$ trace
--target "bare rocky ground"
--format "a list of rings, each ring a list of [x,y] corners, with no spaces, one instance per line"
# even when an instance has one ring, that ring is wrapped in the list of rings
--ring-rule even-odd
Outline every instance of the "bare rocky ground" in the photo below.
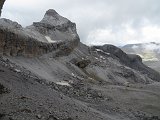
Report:
[[[0,19],[0,101],[0,120],[160,120],[160,82],[160,75],[159,73],[144,65],[141,58],[137,55],[129,55],[125,53],[120,49],[112,45],[95,46],[89,47],[81,43],[78,35],[76,31],[76,25],[66,18],[62,17],[54,10],[48,10],[43,19],[39,22],[34,22],[33,25],[24,28],[17,23],[7,19]]]
[[[72,98],[69,98],[59,91],[55,90],[50,84],[46,84],[41,80],[37,78],[35,78],[26,73],[16,71],[18,67],[11,67],[12,65],[8,60],[4,62],[5,61],[1,59],[0,72],[0,86],[0,119],[3,120],[34,120],[38,119],[47,120],[70,120],[77,119],[75,120],[81,119],[79,120],[85,119],[83,120],[92,119],[105,119],[105,117],[102,117],[95,109],[94,112],[82,102],[79,101]],[[107,114],[106,117],[107,119]]]
[[[83,68],[80,68],[75,65],[73,58],[77,59],[76,54],[79,50],[77,49],[69,56],[54,58],[49,57],[50,54],[37,58],[11,57],[2,57],[0,64],[0,77],[1,90],[0,99],[0,111],[2,120],[23,120],[21,119],[29,120],[33,119],[34,120],[38,119],[47,120],[87,120],[91,119],[96,120],[159,120],[160,114],[160,103],[159,105],[160,96],[159,91],[160,87],[160,83],[151,81],[130,82],[126,82],[122,83],[125,79],[126,75],[128,80],[134,76],[129,74],[127,77],[126,72],[122,73],[122,69],[125,69],[124,66],[119,68],[116,65],[116,69],[120,69],[116,74],[115,76],[109,76],[110,80],[99,78],[102,76],[97,76],[86,72],[91,66],[93,70],[95,66],[106,68],[104,66],[104,61],[99,61],[103,59],[96,59],[92,65],[92,58],[90,63],[85,61],[86,65],[81,65],[87,67]],[[116,60],[112,60],[111,62],[105,63],[105,66],[110,65],[107,70],[114,70],[115,64],[119,64],[121,64]],[[79,60],[84,54],[84,53],[78,54]],[[119,79],[117,81],[113,78],[118,75]],[[108,57],[104,56],[106,61],[112,58]],[[45,76],[40,72],[47,72]],[[83,63],[81,59],[81,64]]]

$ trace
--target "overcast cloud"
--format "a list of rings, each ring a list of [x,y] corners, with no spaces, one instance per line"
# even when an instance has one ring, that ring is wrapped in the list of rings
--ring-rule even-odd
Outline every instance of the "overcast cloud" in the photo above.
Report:
[[[160,42],[160,0],[7,0],[4,6],[2,16],[18,22],[24,26],[32,24],[32,22],[39,21],[43,18],[46,10],[50,9],[54,9],[61,15],[69,19],[77,24],[77,29],[80,36],[82,42],[92,46],[94,44],[99,45],[106,44],[123,45],[132,43],[153,42]]]

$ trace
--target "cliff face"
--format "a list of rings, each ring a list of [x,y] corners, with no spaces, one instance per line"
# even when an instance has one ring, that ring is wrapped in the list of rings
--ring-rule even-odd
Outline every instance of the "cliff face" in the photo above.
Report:
[[[42,21],[33,23],[33,25],[23,28],[22,26],[15,22],[11,21],[7,19],[0,19],[0,53],[1,55],[14,56],[25,56],[30,57],[37,56],[45,54],[49,52],[55,51],[55,56],[60,55],[66,55],[69,53],[78,45],[79,41],[79,37],[76,31],[76,25],[67,19],[61,16],[53,10],[48,10],[45,15]]]
[[[6,1],[4,0],[0,0],[0,14],[1,16],[1,12],[4,2]]]

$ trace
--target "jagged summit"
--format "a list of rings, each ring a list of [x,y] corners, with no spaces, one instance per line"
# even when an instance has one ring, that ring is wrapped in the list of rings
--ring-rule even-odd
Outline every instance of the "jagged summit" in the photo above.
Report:
[[[59,15],[58,14],[54,9],[50,9],[46,11],[45,16],[50,16],[54,17],[55,15]]]
[[[50,9],[47,11],[46,12],[43,19],[39,22],[44,23],[48,23],[48,24],[53,26],[57,26],[65,24],[69,24],[67,23],[72,22],[70,21],[66,18],[58,14],[55,10],[51,9]]]
[[[32,25],[28,27],[27,28],[37,31],[44,35],[48,36],[53,40],[72,40],[77,39],[79,42],[79,37],[76,30],[76,24],[72,22],[66,18],[58,14],[55,10],[51,9],[49,9],[45,14],[43,19],[39,22],[34,22],[33,25]],[[59,35],[56,35],[57,34]]]

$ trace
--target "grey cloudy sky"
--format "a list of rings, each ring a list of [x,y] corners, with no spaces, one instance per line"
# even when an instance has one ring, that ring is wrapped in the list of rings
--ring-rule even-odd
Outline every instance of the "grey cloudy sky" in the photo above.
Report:
[[[69,19],[77,24],[77,29],[80,36],[82,42],[88,44],[88,45],[99,44],[99,45],[106,44],[122,45],[134,43],[151,42],[160,42],[160,0],[7,0],[4,6],[3,10],[2,17],[8,18],[14,21],[16,21],[25,26],[32,24],[32,22],[39,21],[43,18],[46,10],[50,9],[54,9],[61,15]]]

